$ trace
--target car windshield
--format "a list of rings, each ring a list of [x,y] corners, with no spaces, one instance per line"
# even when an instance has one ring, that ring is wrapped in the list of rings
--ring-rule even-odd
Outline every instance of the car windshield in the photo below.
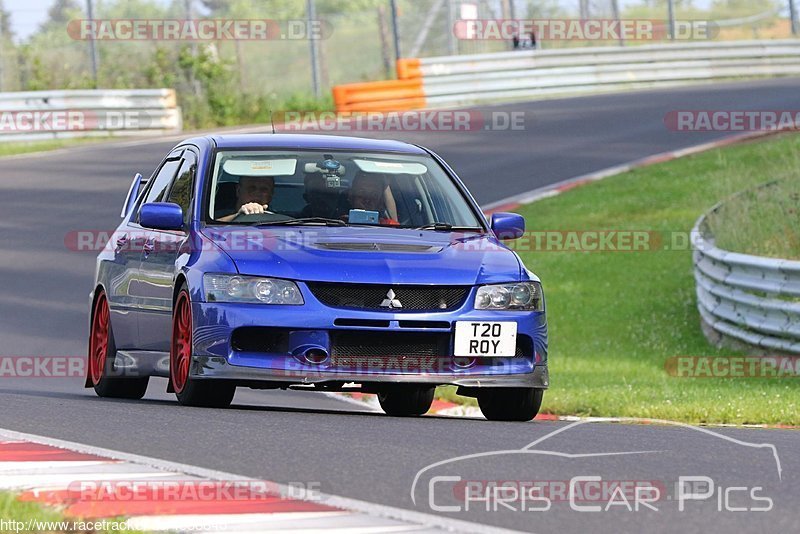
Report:
[[[208,221],[213,224],[274,225],[281,224],[377,225],[402,228],[461,229],[483,230],[483,225],[456,185],[437,162],[430,157],[369,152],[275,151],[222,150],[216,154],[207,209]]]

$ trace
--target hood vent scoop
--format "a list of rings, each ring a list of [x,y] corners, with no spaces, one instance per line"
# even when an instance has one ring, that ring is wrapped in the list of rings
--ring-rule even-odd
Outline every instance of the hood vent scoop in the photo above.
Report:
[[[442,250],[442,246],[421,244],[393,243],[365,242],[319,242],[315,244],[319,248],[327,250],[344,251],[379,252],[435,253]]]

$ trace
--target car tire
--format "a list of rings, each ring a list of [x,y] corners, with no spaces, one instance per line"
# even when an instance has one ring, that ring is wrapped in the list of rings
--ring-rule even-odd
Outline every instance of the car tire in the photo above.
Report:
[[[99,290],[92,313],[90,332],[87,372],[88,376],[87,385],[91,385],[99,397],[139,400],[144,396],[149,382],[149,377],[133,378],[115,377],[114,359],[110,355],[116,355],[116,350],[110,317],[110,310],[107,298],[103,291]]]
[[[530,421],[536,416],[541,406],[544,390],[536,388],[494,388],[479,392],[477,397],[479,406],[483,414],[488,420],[497,421]]]
[[[413,386],[415,387],[404,387],[388,388],[378,393],[378,400],[382,408],[387,415],[394,416],[419,416],[425,414],[430,408],[433,402],[435,387]]]
[[[236,388],[235,384],[217,380],[203,380],[193,379],[189,374],[192,355],[193,341],[193,326],[190,295],[185,283],[180,290],[174,306],[172,334],[170,356],[170,381],[179,403],[185,406],[224,408],[230,405],[234,397]]]

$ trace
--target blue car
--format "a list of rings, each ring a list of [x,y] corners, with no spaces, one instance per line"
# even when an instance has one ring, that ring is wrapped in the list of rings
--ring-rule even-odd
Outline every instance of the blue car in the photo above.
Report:
[[[228,407],[237,387],[375,393],[387,415],[419,416],[429,410],[437,385],[455,385],[460,395],[476,397],[483,414],[490,420],[531,420],[538,412],[548,381],[545,301],[540,281],[502,241],[521,237],[525,219],[512,213],[493,213],[490,223],[452,169],[431,150],[402,142],[319,135],[272,135],[217,135],[188,139],[173,148],[148,180],[135,176],[122,209],[122,222],[97,259],[91,302],[90,337],[86,384],[102,397],[142,398],[151,376],[168,378],[168,388],[184,406]]]

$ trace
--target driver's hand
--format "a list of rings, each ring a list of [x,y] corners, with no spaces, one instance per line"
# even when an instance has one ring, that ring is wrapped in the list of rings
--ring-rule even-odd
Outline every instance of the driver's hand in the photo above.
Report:
[[[246,215],[255,214],[261,214],[266,212],[268,208],[268,204],[260,204],[253,202],[244,205],[240,208],[238,214]]]

